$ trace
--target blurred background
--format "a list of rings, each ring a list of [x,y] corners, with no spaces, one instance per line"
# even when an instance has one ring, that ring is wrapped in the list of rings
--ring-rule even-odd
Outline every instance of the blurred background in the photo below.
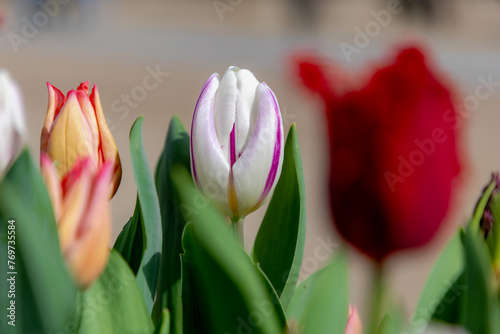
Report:
[[[326,196],[327,160],[326,128],[322,118],[322,103],[298,84],[290,58],[295,52],[312,51],[364,76],[375,66],[384,62],[399,47],[416,42],[426,49],[436,65],[452,82],[461,102],[474,94],[482,79],[496,82],[491,95],[464,117],[465,125],[461,126],[464,163],[464,170],[445,224],[436,238],[426,247],[393,255],[388,262],[390,288],[407,316],[411,316],[425,281],[439,252],[457,227],[466,221],[484,184],[488,181],[491,172],[500,168],[500,0],[494,0],[362,0],[145,0],[141,1],[123,0],[0,0],[0,66],[8,69],[19,84],[24,95],[30,133],[29,145],[36,160],[39,156],[39,137],[47,106],[46,81],[66,92],[87,80],[98,85],[105,114],[119,149],[123,166],[122,184],[112,203],[114,240],[133,212],[136,193],[129,156],[128,135],[131,125],[138,116],[144,115],[144,140],[151,167],[155,168],[171,117],[177,114],[189,129],[194,106],[205,80],[214,72],[223,73],[229,65],[251,69],[259,80],[267,82],[279,99],[285,128],[297,122],[307,187],[307,239],[301,278],[305,278],[326,263],[324,254],[338,252],[341,241],[332,225]],[[366,297],[371,281],[370,262],[354,250],[349,250],[350,302],[358,307],[364,319],[367,315]],[[246,246],[250,250],[266,207],[247,217],[245,224]],[[145,88],[144,80],[156,84],[154,89]],[[356,52],[345,53],[346,45]]]

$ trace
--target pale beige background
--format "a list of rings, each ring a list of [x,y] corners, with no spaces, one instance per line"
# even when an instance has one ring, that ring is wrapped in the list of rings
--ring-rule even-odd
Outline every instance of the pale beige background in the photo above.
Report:
[[[307,49],[317,50],[342,65],[360,71],[390,52],[395,44],[412,40],[420,41],[426,45],[436,61],[453,82],[462,97],[473,94],[479,77],[491,75],[495,81],[500,82],[500,1],[454,1],[438,24],[429,24],[400,15],[392,15],[391,21],[348,65],[338,47],[341,42],[353,43],[355,27],[363,28],[371,20],[370,11],[384,9],[383,1],[370,0],[319,2],[322,6],[317,27],[306,30],[298,23],[284,1],[244,0],[220,20],[211,1],[108,1],[91,5],[78,16],[73,12],[76,0],[71,1],[65,8],[70,10],[68,18],[54,17],[15,52],[7,37],[11,32],[21,35],[22,15],[31,20],[33,13],[21,12],[18,1],[0,0],[0,10],[6,18],[0,32],[0,67],[6,67],[21,86],[25,99],[30,135],[29,142],[34,158],[38,159],[39,136],[47,105],[46,80],[66,92],[86,80],[98,84],[104,109],[122,158],[123,176],[121,187],[112,202],[114,239],[133,211],[136,190],[129,161],[128,134],[133,121],[144,113],[144,140],[151,167],[155,166],[161,150],[169,121],[173,115],[179,115],[185,126],[189,127],[193,109],[202,85],[212,72],[222,73],[230,64],[251,69],[260,81],[266,81],[278,97],[287,129],[293,121],[297,123],[303,159],[306,182],[308,227],[303,278],[323,264],[321,246],[326,240],[340,241],[331,224],[326,193],[326,130],[320,114],[321,102],[307,94],[294,80],[287,58],[291,51]],[[463,131],[464,156],[469,158],[446,225],[432,243],[423,248],[393,256],[388,264],[389,279],[394,299],[400,302],[406,315],[410,315],[427,276],[437,255],[453,231],[467,219],[490,172],[500,168],[500,88],[471,114]],[[112,107],[113,101],[123,94],[129,94],[147,76],[147,66],[169,72],[169,76],[127,115]],[[370,263],[355,251],[350,251],[349,274],[350,301],[361,309],[362,316],[366,317],[365,295],[369,288]],[[264,212],[263,208],[247,218],[245,225],[246,244],[251,246]]]

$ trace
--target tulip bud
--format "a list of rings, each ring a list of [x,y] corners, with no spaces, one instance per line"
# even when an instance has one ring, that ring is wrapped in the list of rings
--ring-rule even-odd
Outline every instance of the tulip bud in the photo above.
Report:
[[[273,91],[264,83],[259,83],[253,74],[247,70],[230,66],[220,81],[217,73],[211,76],[205,84],[195,108],[191,131],[191,168],[194,181],[200,190],[214,206],[235,220],[243,217],[260,207],[265,201],[274,188],[281,173],[284,152],[283,141],[283,126],[278,103]]]
[[[26,138],[26,129],[24,111],[21,94],[19,89],[6,70],[0,70],[0,177],[10,163],[19,152],[23,145]]]
[[[60,90],[48,83],[49,99],[48,108],[41,136],[41,152],[48,154],[56,164],[59,176],[62,178],[71,170],[78,159],[89,157],[91,162],[96,168],[108,162],[113,164],[113,176],[111,184],[112,197],[115,194],[121,180],[121,164],[116,145],[105,120],[97,88],[95,84],[89,98],[88,82],[83,82],[76,90],[71,90],[65,97]]]
[[[498,223],[500,220],[500,174],[496,172],[492,174],[491,180],[488,185],[484,188],[483,192],[476,206],[474,216],[477,210],[483,210],[483,208],[478,204],[485,199],[485,195],[487,200],[486,205],[483,212],[479,211],[478,213],[482,215],[478,227],[481,231],[489,250],[490,258],[498,282],[500,282],[500,230],[498,227]]]
[[[349,306],[348,317],[347,326],[346,324],[345,334],[362,334],[363,332],[361,319],[360,318],[356,308],[354,307]]]
[[[54,165],[47,155],[42,154],[41,159],[42,174],[50,195],[57,223],[61,250],[66,263],[75,281],[82,287],[87,287],[99,276],[106,266],[109,255],[108,243],[110,239],[111,229],[110,211],[108,202],[109,196],[109,185],[112,175],[112,162],[105,163],[96,171],[89,156],[83,160],[77,160],[73,167],[61,182]]]

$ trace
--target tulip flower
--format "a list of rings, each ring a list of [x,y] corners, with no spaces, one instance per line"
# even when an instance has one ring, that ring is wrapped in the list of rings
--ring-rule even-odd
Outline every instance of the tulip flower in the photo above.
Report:
[[[109,250],[108,246],[111,232],[111,226],[109,201],[109,184],[112,180],[112,162],[105,163],[96,171],[89,156],[83,160],[77,160],[73,167],[61,181],[54,164],[47,155],[41,154],[41,160],[42,176],[47,186],[53,207],[54,214],[56,218],[57,226],[62,254],[69,269],[76,282],[83,287],[88,287],[100,274],[105,268],[109,255]]]
[[[111,184],[111,197],[115,194],[121,180],[121,164],[116,145],[105,120],[97,88],[95,84],[89,98],[88,82],[83,82],[76,90],[71,90],[65,97],[60,90],[48,83],[49,99],[48,108],[41,136],[41,152],[48,154],[56,164],[59,176],[63,178],[73,167],[77,160],[87,157],[96,168],[108,162],[113,164],[113,176]]]
[[[26,128],[23,104],[21,94],[19,89],[6,70],[0,70],[0,177],[21,149],[26,139]]]
[[[356,86],[350,85],[348,80],[339,76],[331,80],[326,75],[327,66],[316,58],[306,57],[298,60],[300,75],[305,85],[320,95],[324,102],[329,135],[330,178],[329,187],[332,214],[338,231],[347,241],[379,263],[393,252],[424,245],[435,235],[449,207],[453,183],[460,170],[456,142],[457,112],[445,81],[441,80],[418,49],[412,48],[401,52],[394,62],[375,71],[365,83],[359,81]]]
[[[346,327],[344,334],[362,334],[363,332],[362,323],[356,308],[354,307],[349,306],[348,317],[348,319]]]
[[[281,173],[284,152],[283,127],[278,103],[273,91],[264,83],[259,83],[253,74],[247,70],[230,66],[220,81],[216,73],[209,78],[202,90],[194,111],[191,132],[191,168],[194,182],[216,208],[228,215],[234,221],[247,215],[261,206],[273,190]]]

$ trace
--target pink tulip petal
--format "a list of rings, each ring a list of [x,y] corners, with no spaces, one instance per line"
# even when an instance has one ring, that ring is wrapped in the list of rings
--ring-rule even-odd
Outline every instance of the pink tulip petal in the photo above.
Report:
[[[99,156],[100,136],[95,113],[93,106],[89,99],[84,90],[77,90],[76,93],[77,98],[84,116],[82,118],[85,122],[86,126],[89,130],[89,142],[88,144],[91,148],[90,155],[94,161],[96,165],[99,163]]]
[[[63,255],[65,255],[74,244],[77,237],[80,222],[83,216],[86,215],[87,203],[91,189],[92,176],[91,163],[88,157],[87,159],[78,162],[68,176],[63,184],[63,205],[62,214],[58,226],[59,238]]]
[[[97,174],[93,182],[91,192],[90,190],[86,211],[85,209],[86,214],[82,217],[77,234],[77,239],[83,235],[89,230],[95,227],[95,219],[104,208],[107,207],[109,196],[109,184],[111,180],[113,168],[113,164],[110,162],[104,164],[101,169]]]
[[[65,260],[76,282],[83,287],[88,287],[102,272],[105,268],[109,257],[109,243],[111,236],[111,229],[109,209],[105,209],[95,221],[99,228],[95,228],[91,230],[68,251],[65,253]]]
[[[48,155],[42,153],[40,157],[41,163],[41,171],[42,177],[45,182],[52,204],[54,215],[57,223],[58,222],[62,213],[62,193],[61,182],[56,169],[54,166],[52,161]]]
[[[47,147],[52,126],[55,119],[59,113],[66,100],[64,94],[58,89],[47,82],[47,86],[49,94],[49,99],[46,117],[44,123],[42,130],[41,137],[41,143],[40,147],[42,152],[47,152]]]
[[[113,168],[113,164],[110,162],[104,164],[101,169],[97,174],[93,174],[90,180],[91,188],[87,198],[83,198],[84,210],[85,214],[81,216],[73,242],[66,251],[66,259],[76,280],[80,285],[87,286],[96,279],[105,267],[109,254],[109,250],[108,246],[111,232],[111,224],[108,199],[109,199],[109,186],[112,176]],[[85,173],[91,171],[91,166],[84,163],[82,172]]]
[[[353,307],[349,306],[349,311],[348,320],[345,332],[344,334],[363,334],[362,323],[356,308],[357,307]]]
[[[77,91],[81,91],[86,95],[88,96],[89,92],[89,81],[84,81],[86,82],[83,82],[78,86]]]
[[[101,144],[100,149],[102,156],[102,162],[113,162],[113,176],[111,184],[111,194],[110,198],[114,196],[121,182],[122,170],[121,163],[116,144],[109,128],[106,122],[102,107],[98,90],[96,85],[94,85],[90,96],[90,100],[94,108],[95,112],[100,135]]]

